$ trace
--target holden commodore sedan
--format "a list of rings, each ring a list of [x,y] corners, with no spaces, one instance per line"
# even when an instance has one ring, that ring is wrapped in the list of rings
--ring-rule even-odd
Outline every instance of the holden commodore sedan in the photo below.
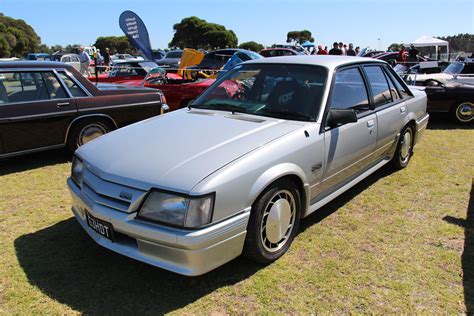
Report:
[[[76,151],[68,184],[73,200],[72,211],[83,229],[101,246],[140,261],[185,275],[203,274],[243,254],[259,262],[270,263],[285,254],[295,237],[301,219],[316,211],[384,165],[390,164],[397,169],[406,167],[427,125],[426,96],[422,90],[411,90],[384,61],[365,58],[333,56],[291,56],[249,61],[235,67],[214,83],[188,107],[120,129],[86,144]],[[227,86],[239,87],[228,91]]]

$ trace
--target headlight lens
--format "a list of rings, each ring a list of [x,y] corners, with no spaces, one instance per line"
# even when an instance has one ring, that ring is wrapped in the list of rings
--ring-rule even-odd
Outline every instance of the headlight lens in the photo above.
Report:
[[[163,192],[153,191],[148,197],[139,212],[139,216],[146,219],[182,227],[193,228],[205,225],[210,223],[213,209],[213,195],[198,198],[190,197],[185,197]]]
[[[78,157],[74,156],[73,158],[72,165],[71,173],[71,177],[76,184],[80,187],[81,187],[83,174],[83,163]]]

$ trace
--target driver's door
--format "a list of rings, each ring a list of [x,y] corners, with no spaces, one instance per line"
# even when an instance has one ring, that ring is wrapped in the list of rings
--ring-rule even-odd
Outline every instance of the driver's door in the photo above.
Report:
[[[357,114],[357,122],[344,125],[332,128],[326,127],[324,131],[324,139],[325,161],[322,182],[312,186],[311,193],[312,203],[316,202],[339,188],[351,180],[370,165],[374,160],[373,155],[377,139],[377,121],[376,114],[369,108],[369,95],[367,91],[366,84],[358,65],[350,68],[345,68],[337,71],[336,77],[332,87],[328,104],[329,109],[355,109]]]

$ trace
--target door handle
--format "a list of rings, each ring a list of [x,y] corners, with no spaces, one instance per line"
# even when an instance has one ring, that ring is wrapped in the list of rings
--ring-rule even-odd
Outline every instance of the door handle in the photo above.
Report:
[[[58,108],[59,107],[63,106],[67,106],[70,105],[70,102],[61,102],[57,103]]]
[[[407,113],[406,112],[406,107],[404,106],[403,105],[400,109],[401,114]]]
[[[371,129],[374,127],[375,123],[375,121],[371,119],[372,120],[367,121],[367,126],[370,130]]]

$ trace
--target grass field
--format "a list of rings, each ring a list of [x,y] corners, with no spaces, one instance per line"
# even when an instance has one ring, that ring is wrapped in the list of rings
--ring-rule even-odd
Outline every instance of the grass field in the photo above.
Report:
[[[208,274],[195,278],[184,277],[128,259],[97,246],[82,230],[72,217],[70,210],[70,199],[65,183],[70,171],[70,164],[61,150],[0,161],[0,313],[10,314],[137,313],[177,313],[181,314],[238,313],[370,313],[413,313],[418,312],[455,314],[474,311],[474,129],[463,129],[434,120],[430,125],[409,166],[398,173],[384,168],[302,222],[302,227],[287,255],[271,265],[261,266],[243,258],[239,258]]]

